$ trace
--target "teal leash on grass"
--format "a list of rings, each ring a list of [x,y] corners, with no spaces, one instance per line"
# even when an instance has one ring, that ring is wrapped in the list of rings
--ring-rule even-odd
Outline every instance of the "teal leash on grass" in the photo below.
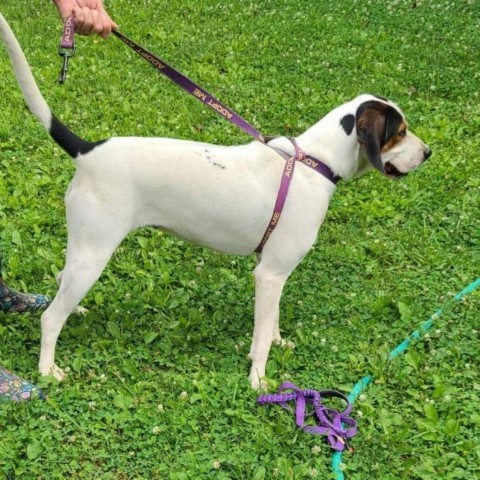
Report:
[[[412,342],[421,338],[422,334],[426,333],[433,325],[435,320],[438,319],[443,312],[443,308],[440,308],[426,321],[416,330],[390,352],[389,357],[390,361],[394,359],[406,351],[409,346]],[[373,375],[367,375],[356,383],[347,397],[350,403],[354,403],[362,392],[373,380]],[[332,457],[332,469],[335,476],[335,480],[344,480],[345,478],[342,468],[342,451],[335,451]],[[470,294],[480,286],[480,277],[464,289],[455,295],[455,297],[444,306],[447,306],[455,301],[459,301],[464,297]]]

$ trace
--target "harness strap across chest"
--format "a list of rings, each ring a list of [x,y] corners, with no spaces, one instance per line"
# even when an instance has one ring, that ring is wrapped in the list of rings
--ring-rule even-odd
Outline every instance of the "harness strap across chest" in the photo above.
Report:
[[[272,147],[279,155],[283,157],[285,161],[285,165],[283,169],[281,181],[271,219],[261,241],[255,251],[256,253],[260,253],[277,225],[281,216],[293,175],[294,170],[297,160],[313,169],[335,184],[341,179],[334,174],[329,167],[319,160],[305,154],[298,145],[295,139],[289,138],[294,147],[294,154],[291,155],[278,148]]]

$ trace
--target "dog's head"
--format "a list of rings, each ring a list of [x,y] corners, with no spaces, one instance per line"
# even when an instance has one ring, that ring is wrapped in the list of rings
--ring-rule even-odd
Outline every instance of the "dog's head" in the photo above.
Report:
[[[398,178],[406,175],[410,171],[416,168],[431,156],[431,149],[412,133],[408,129],[407,123],[403,114],[398,106],[385,99],[379,98],[365,101],[361,103],[356,112],[355,122],[358,141],[370,163],[382,173],[391,178]]]

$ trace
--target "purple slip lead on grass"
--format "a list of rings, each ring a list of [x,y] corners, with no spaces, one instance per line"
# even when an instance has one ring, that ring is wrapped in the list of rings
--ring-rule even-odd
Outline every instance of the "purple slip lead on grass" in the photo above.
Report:
[[[317,391],[315,390],[302,390],[292,383],[286,382],[279,387],[278,393],[262,395],[257,398],[257,403],[261,405],[269,403],[275,403],[288,410],[293,411],[289,406],[287,402],[296,401],[295,412],[296,425],[307,433],[326,436],[331,448],[337,451],[343,451],[348,445],[348,439],[356,435],[357,431],[357,425],[355,420],[349,416],[353,408],[347,397],[342,393],[332,390]],[[339,398],[345,402],[347,406],[344,411],[340,412],[332,408],[326,407],[322,404],[322,398]],[[311,414],[307,414],[307,404],[313,404],[313,415],[317,424],[313,426],[305,425],[306,418]],[[293,390],[293,393],[285,393],[286,390]]]

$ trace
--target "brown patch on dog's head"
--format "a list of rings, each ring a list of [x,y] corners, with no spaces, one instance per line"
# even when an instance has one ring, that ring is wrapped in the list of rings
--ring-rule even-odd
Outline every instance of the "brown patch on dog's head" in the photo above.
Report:
[[[386,152],[392,149],[405,138],[407,131],[407,123],[403,120],[396,125],[392,125],[393,128],[387,130],[386,134],[388,139],[381,149],[382,153]]]
[[[375,100],[371,100],[361,104],[357,110],[356,115],[356,125],[358,141],[362,146],[370,163],[378,170],[385,175],[385,168],[382,161],[381,154],[391,149],[402,140],[406,133],[406,123],[399,111],[387,103]]]

